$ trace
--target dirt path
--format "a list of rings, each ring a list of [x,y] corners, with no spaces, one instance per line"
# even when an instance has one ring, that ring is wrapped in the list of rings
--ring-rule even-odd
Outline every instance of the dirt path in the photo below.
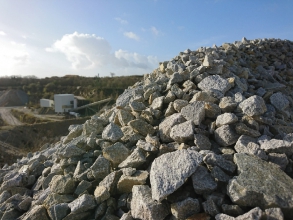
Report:
[[[10,108],[0,107],[0,115],[5,122],[10,125],[22,125],[22,123],[11,114],[10,110],[11,110]]]

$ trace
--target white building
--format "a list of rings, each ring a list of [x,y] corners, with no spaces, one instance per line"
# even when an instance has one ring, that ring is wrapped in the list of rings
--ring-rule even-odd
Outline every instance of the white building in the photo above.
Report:
[[[40,106],[43,107],[53,107],[54,105],[54,101],[49,99],[40,99]]]
[[[77,101],[75,99],[73,94],[56,94],[54,95],[55,111],[57,113],[61,113],[68,112],[69,110],[77,107]]]

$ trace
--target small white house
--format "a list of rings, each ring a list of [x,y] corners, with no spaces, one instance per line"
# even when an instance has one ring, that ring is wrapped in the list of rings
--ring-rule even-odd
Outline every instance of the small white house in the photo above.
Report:
[[[40,106],[43,107],[53,107],[54,105],[54,101],[49,99],[40,99]]]
[[[57,113],[61,113],[68,112],[69,110],[77,107],[77,103],[75,99],[73,94],[56,94],[54,95],[55,111]]]

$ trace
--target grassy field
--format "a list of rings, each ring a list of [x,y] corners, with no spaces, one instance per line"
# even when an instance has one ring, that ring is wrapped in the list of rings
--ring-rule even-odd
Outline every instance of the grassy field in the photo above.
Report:
[[[48,120],[36,117],[33,114],[25,113],[16,109],[11,109],[11,112],[13,116],[17,118],[20,122],[27,124],[33,124],[47,122],[51,120]]]

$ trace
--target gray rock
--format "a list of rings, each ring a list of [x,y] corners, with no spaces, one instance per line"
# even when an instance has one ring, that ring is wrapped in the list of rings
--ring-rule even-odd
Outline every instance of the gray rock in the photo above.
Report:
[[[208,153],[203,159],[206,164],[210,166],[217,166],[228,172],[233,173],[235,171],[236,167],[236,165],[232,162],[228,160],[226,160],[223,156],[215,154],[216,153]]]
[[[110,172],[110,162],[101,155],[96,159],[96,160],[92,166],[90,168],[91,172],[92,170],[92,175],[93,175],[95,179],[102,179],[106,177]]]
[[[6,200],[12,196],[10,192],[6,190],[4,190],[0,195],[0,204],[4,203]]]
[[[146,156],[142,149],[140,148],[136,148],[123,162],[118,165],[119,168],[125,168],[130,167],[137,168],[146,162]]]
[[[129,124],[135,132],[137,132],[144,136],[146,136],[148,134],[152,135],[155,131],[155,130],[151,125],[144,121],[139,119],[135,120],[133,120],[129,122]]]
[[[171,128],[175,125],[179,124],[186,121],[183,116],[179,113],[177,113],[165,118],[159,125],[159,133],[161,141],[166,142],[170,142],[174,140],[171,138],[170,137]]]
[[[244,214],[235,218],[235,220],[245,220],[250,219],[261,220],[263,215],[262,214],[262,210],[258,207],[255,208]]]
[[[118,182],[117,187],[117,189],[120,194],[133,192],[132,191],[132,189],[134,185],[143,185],[145,184],[148,177],[148,172],[146,171],[141,171],[139,170],[134,173],[134,174],[130,176],[122,175]]]
[[[79,125],[75,127],[71,130],[70,131],[68,135],[63,139],[63,143],[65,144],[67,143],[73,139],[81,135],[83,130],[83,126],[81,125]]]
[[[118,116],[119,121],[122,126],[126,126],[130,121],[134,119],[134,116],[129,112],[125,110],[121,109],[120,109],[117,114]]]
[[[91,211],[87,211],[89,212],[72,213],[71,213],[61,220],[75,220],[86,219],[90,219],[88,218],[91,213]]]
[[[279,169],[285,170],[287,165],[289,164],[289,161],[286,155],[287,154],[280,154],[274,153],[270,153],[268,156],[270,162],[276,164],[281,168]]]
[[[278,92],[271,95],[270,100],[271,104],[277,109],[279,110],[283,110],[287,108],[288,106],[289,108],[289,102],[285,95],[280,92]]]
[[[202,65],[206,67],[210,67],[213,66],[213,60],[214,60],[211,54],[206,54]]]
[[[130,101],[133,96],[133,89],[125,89],[123,93],[124,94],[122,94],[117,98],[116,102],[116,106],[119,106],[124,107],[128,105]]]
[[[65,216],[69,214],[70,210],[67,203],[61,203],[59,204],[58,204],[51,206],[48,210],[49,217],[53,220],[62,220]]]
[[[65,158],[69,158],[77,156],[80,156],[87,152],[86,151],[77,147],[78,146],[73,145],[69,145],[70,143],[68,144],[58,152],[59,155]]]
[[[106,126],[102,134],[102,138],[105,140],[112,141],[110,142],[115,142],[122,138],[123,137],[123,133],[120,128],[120,127],[113,123],[111,123],[107,126]]]
[[[200,91],[195,94],[194,95],[190,101],[190,103],[192,103],[196,101],[201,101],[213,103],[216,103],[218,100],[212,96],[207,92],[201,91]]]
[[[224,204],[221,206],[224,213],[231,216],[238,216],[243,214],[245,212],[237,205],[232,205]]]
[[[147,185],[144,185],[140,186],[133,186],[132,192],[131,209],[131,213],[132,217],[136,219],[155,220],[163,220],[170,212],[168,207],[165,203],[161,203],[152,199],[151,189]]]
[[[221,98],[219,105],[220,109],[224,112],[231,112],[235,110],[238,104],[234,99],[234,98],[228,96],[224,96],[226,97]]]
[[[131,213],[132,212],[127,212],[129,213],[125,213],[121,216],[120,220],[133,220]]]
[[[233,113],[225,113],[220,115],[219,115],[216,120],[216,126],[219,127],[223,125],[233,124],[234,123],[238,121],[238,117]]]
[[[97,204],[100,204],[109,198],[110,198],[110,194],[106,187],[104,186],[97,186],[94,192],[94,196]]]
[[[79,195],[83,193],[87,190],[91,188],[92,186],[91,182],[85,181],[87,180],[82,180],[78,185],[75,190],[74,194]]]
[[[142,140],[139,140],[136,145],[138,147],[144,150],[145,151],[150,152],[154,152],[158,151],[158,147],[157,147],[150,143],[146,142]],[[148,136],[150,137],[149,134]]]
[[[191,176],[194,190],[197,194],[209,194],[215,190],[216,190],[217,186],[217,184],[214,179],[208,171],[204,166],[198,166],[195,171]]]
[[[171,130],[170,135],[170,136],[173,140],[177,142],[182,143],[192,140],[193,140],[194,133],[193,128],[194,130],[194,126],[193,121],[189,120],[189,121],[184,122],[180,124],[174,125]]]
[[[204,135],[200,134],[195,134],[194,137],[194,144],[201,150],[210,150],[211,148],[211,141],[210,143],[209,138]]]
[[[215,203],[212,199],[208,199],[208,200],[202,203],[204,211],[210,215],[213,216],[215,216],[220,213],[219,209]]]
[[[291,156],[293,153],[293,148],[292,143],[287,141],[274,139],[271,139],[271,140],[263,142],[260,147],[266,152],[269,153],[284,153],[289,156]]]
[[[293,210],[293,180],[288,176],[281,170],[276,166],[268,163],[254,156],[243,154],[234,154],[234,160],[238,167],[238,171],[239,175],[235,177],[229,182],[228,187],[228,194],[233,202],[241,206],[249,206],[254,207],[258,206],[262,208],[268,208],[273,206],[281,208],[285,215],[292,216]]]
[[[195,199],[188,197],[188,198],[182,201],[171,204],[171,212],[173,216],[175,216],[176,219],[185,219],[190,216],[199,212],[200,210],[199,200]]]
[[[205,103],[201,101],[196,101],[182,108],[181,111],[182,116],[187,120],[191,120],[193,121],[195,125],[199,125],[203,120],[205,116]]]
[[[44,206],[48,209],[52,206],[57,204],[64,203],[68,203],[74,200],[75,198],[71,195],[68,194],[62,195],[55,193],[51,193],[45,198],[44,202],[42,202]]]
[[[184,93],[182,89],[181,90],[177,84],[175,84],[173,85],[172,86],[170,91],[178,98],[181,99]]]
[[[239,108],[241,109],[243,113],[249,116],[254,116],[261,115],[267,111],[267,107],[266,107],[264,99],[262,97],[255,95],[245,99],[245,100],[239,104]]]
[[[178,112],[182,111],[180,110],[187,105],[188,105],[188,101],[186,100],[181,99],[177,99],[176,101],[175,99],[173,106],[176,111]]]
[[[240,135],[245,135],[253,137],[257,137],[261,136],[261,133],[258,131],[251,128],[250,128],[243,123],[237,123],[235,127],[236,133]]]
[[[133,102],[130,102],[129,106],[131,107],[132,111],[135,111],[140,112],[146,109],[146,107],[144,103],[136,101],[131,101]]]
[[[231,87],[230,83],[225,79],[218,75],[213,75],[205,78],[198,84],[198,88],[199,88],[203,91],[204,91],[208,92],[209,90],[214,89],[219,91],[224,94],[228,91]]]
[[[55,175],[52,179],[51,183],[49,184],[51,192],[53,192],[61,194],[70,194],[74,193],[76,185],[75,181],[74,181],[70,175],[64,175],[66,176],[60,175]]]
[[[218,117],[221,113],[221,108],[216,104],[206,102],[205,105],[205,117],[214,119]]]
[[[224,147],[231,145],[236,143],[239,137],[239,136],[231,126],[232,125],[223,125],[215,130],[214,134],[216,142],[220,145]]]
[[[121,170],[117,171],[112,172],[103,179],[99,184],[99,186],[103,186],[108,190],[111,195],[115,195],[117,190],[117,184],[122,174]]]
[[[268,208],[270,209],[266,209],[264,215],[265,215],[265,219],[268,220],[283,220],[284,218],[284,216],[281,209],[279,208]]]
[[[214,166],[211,171],[211,174],[214,179],[219,182],[223,182],[228,183],[228,182],[232,177],[226,174],[222,169],[217,166]]]
[[[104,149],[103,150],[103,156],[108,160],[111,162],[113,168],[115,168],[123,161],[127,158],[129,154],[129,150],[121,143],[120,142],[116,142],[115,144]]]
[[[177,150],[177,151],[169,153],[164,154],[154,160],[151,167],[150,176],[150,180],[152,191],[152,197],[154,200],[161,201],[169,195],[171,194],[184,184],[186,178],[187,178],[193,174],[202,158],[202,157],[198,152],[191,153],[187,150]]]
[[[71,210],[71,213],[78,213],[85,212],[96,207],[96,204],[94,196],[85,194],[82,195],[70,203],[69,202],[68,206]]]
[[[162,109],[165,97],[164,96],[160,96],[160,97],[155,98],[150,106],[151,108],[155,109],[160,110]]]
[[[40,220],[38,219],[46,220],[50,220],[49,215],[48,217],[47,211],[45,207],[41,205],[37,205],[31,208],[29,212],[27,212],[20,217],[19,218],[23,220]],[[9,220],[3,216],[2,218],[3,220],[5,219]]]

